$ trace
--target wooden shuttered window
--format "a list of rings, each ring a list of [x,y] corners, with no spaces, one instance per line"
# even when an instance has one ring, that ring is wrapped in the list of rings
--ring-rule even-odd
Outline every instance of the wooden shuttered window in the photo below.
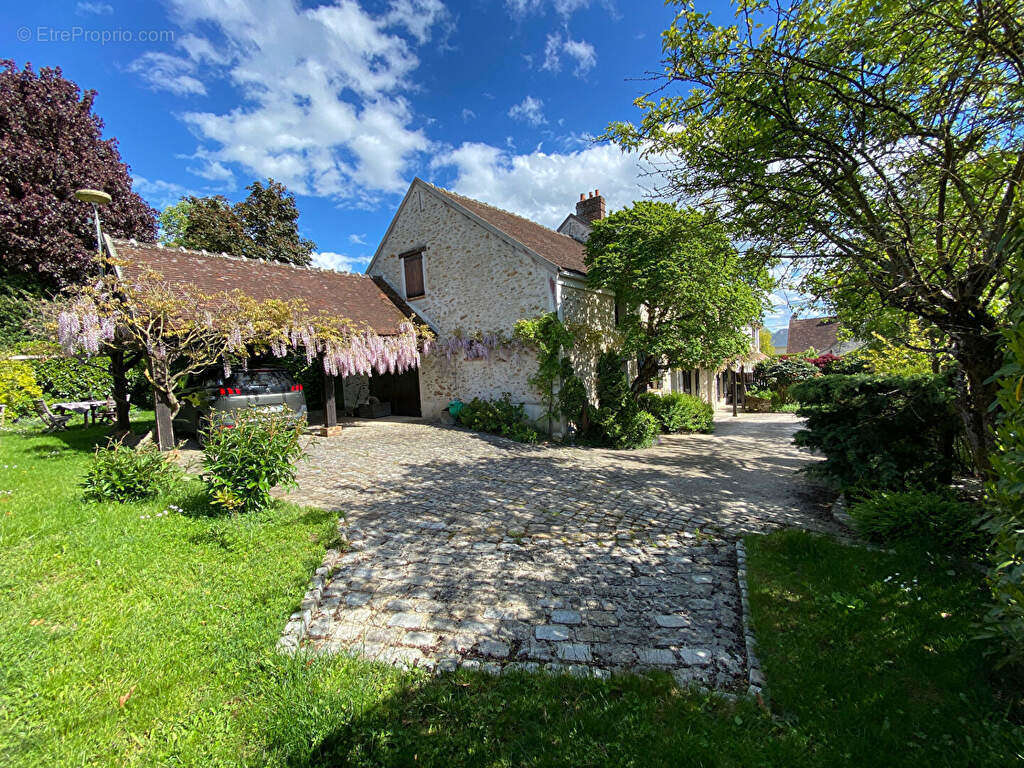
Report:
[[[423,256],[422,252],[417,252],[403,255],[406,298],[415,298],[425,296],[425,287],[423,269]]]

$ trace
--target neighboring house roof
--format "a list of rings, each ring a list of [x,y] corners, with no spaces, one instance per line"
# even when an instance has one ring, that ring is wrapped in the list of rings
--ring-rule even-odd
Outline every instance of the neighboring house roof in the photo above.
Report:
[[[557,228],[557,232],[571,237],[579,242],[584,243],[587,241],[592,230],[592,223],[574,213],[570,213]]]
[[[801,353],[811,348],[822,353],[834,350],[838,347],[838,337],[839,323],[835,318],[827,317],[797,319],[791,316],[788,330],[787,353],[792,354]]]
[[[454,203],[531,250],[544,259],[565,270],[586,274],[587,268],[584,260],[585,250],[582,244],[568,235],[561,234],[528,219],[436,186],[430,185]]]
[[[173,287],[178,286],[210,294],[237,290],[259,301],[301,299],[312,313],[327,313],[367,327],[382,335],[397,334],[400,325],[416,315],[405,302],[391,297],[369,276],[192,250],[139,243],[133,240],[112,239],[108,236],[105,240],[125,279],[152,270]]]

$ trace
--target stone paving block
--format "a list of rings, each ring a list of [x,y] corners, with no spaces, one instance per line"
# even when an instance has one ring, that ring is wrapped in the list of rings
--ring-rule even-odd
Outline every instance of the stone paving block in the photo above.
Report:
[[[409,629],[417,629],[423,627],[425,622],[425,618],[419,614],[415,613],[396,613],[387,620],[387,625],[393,627],[397,627]]]
[[[542,625],[535,628],[535,635],[538,640],[559,641],[565,641],[569,639],[570,635],[568,627],[561,625]]]
[[[481,654],[497,658],[508,658],[510,651],[510,647],[507,643],[491,640],[482,640],[476,644],[475,649]]]
[[[551,620],[553,624],[573,625],[582,623],[582,617],[579,611],[567,609],[556,609],[552,611]]]
[[[658,648],[638,647],[635,651],[640,664],[650,666],[672,666],[676,664],[676,658],[673,652],[670,650]]]
[[[582,662],[592,662],[591,649],[589,645],[582,643],[572,643],[566,642],[557,644],[557,654],[559,659],[563,661]]]
[[[430,647],[436,645],[438,641],[438,636],[433,633],[418,631],[410,631],[403,634],[400,641],[404,644],[420,647]]]

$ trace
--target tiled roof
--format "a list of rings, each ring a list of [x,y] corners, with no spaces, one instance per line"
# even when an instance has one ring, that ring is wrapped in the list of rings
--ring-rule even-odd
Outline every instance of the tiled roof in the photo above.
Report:
[[[478,201],[435,186],[437,190],[478,217],[560,268],[585,274],[587,270],[584,260],[585,251],[583,245],[571,237],[559,233],[525,218]]]
[[[825,317],[801,319],[790,317],[787,349],[788,354],[799,354],[813,347],[819,354],[834,350],[838,347],[837,338],[839,323],[835,318]]]
[[[243,258],[109,238],[126,279],[147,270],[156,271],[170,286],[180,286],[210,294],[237,290],[259,301],[270,299],[302,299],[313,314],[326,313],[363,325],[383,335],[395,334],[407,316],[369,276]]]

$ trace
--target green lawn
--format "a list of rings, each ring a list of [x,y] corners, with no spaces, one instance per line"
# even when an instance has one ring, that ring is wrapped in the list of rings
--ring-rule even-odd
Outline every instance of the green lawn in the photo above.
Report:
[[[56,436],[0,434],[0,765],[240,765],[651,766],[1011,765],[1022,746],[986,683],[986,671],[965,639],[978,603],[974,581],[920,564],[921,602],[883,581],[895,564],[890,556],[841,547],[809,536],[783,535],[749,539],[752,598],[778,717],[771,717],[746,700],[738,704],[674,688],[667,676],[616,678],[609,682],[521,675],[432,678],[355,660],[288,658],[273,651],[279,632],[334,534],[334,514],[284,505],[265,515],[238,520],[210,515],[197,483],[149,504],[86,504],[76,484],[101,429],[78,427]]]

